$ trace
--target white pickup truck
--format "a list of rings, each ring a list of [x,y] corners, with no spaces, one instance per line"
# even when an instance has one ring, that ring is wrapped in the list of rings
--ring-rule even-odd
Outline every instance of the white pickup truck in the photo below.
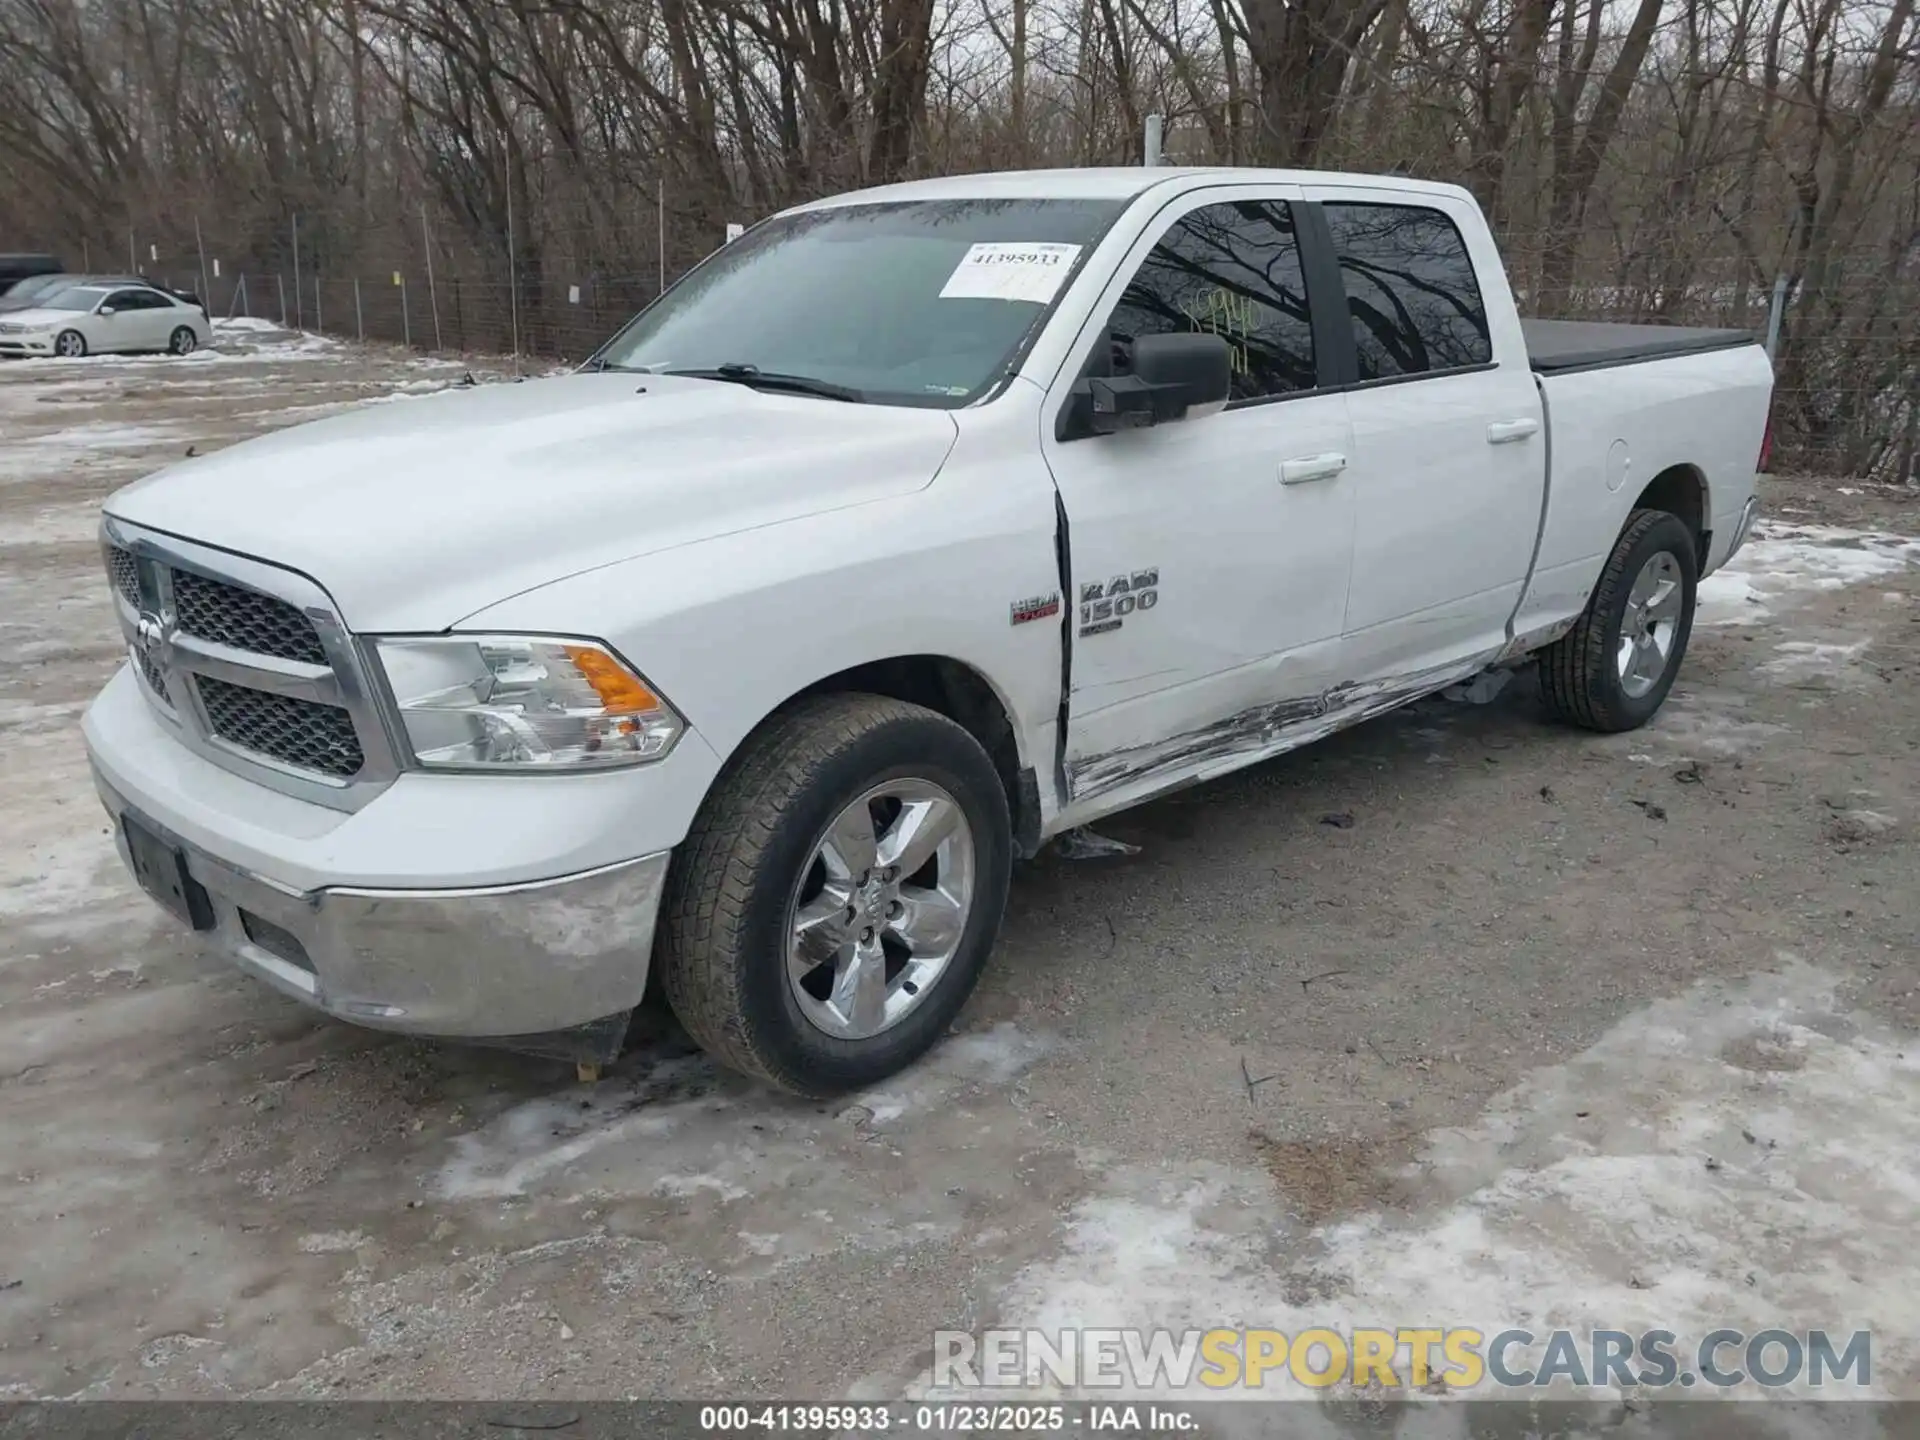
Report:
[[[1270,757],[1486,670],[1538,664],[1549,709],[1596,731],[1640,726],[1660,707],[1686,651],[1697,582],[1748,535],[1772,386],[1768,358],[1746,333],[1522,322],[1485,220],[1464,190],[1402,179],[1246,170],[1118,169],[953,177],[846,195],[779,214],[711,256],[571,375],[356,411],[179,463],[110,497],[101,542],[131,659],[90,707],[84,733],[123,856],[148,892],[242,967],[335,1017],[392,1030],[486,1041],[597,1064],[611,1058],[653,974],[688,1031],[725,1063],[802,1093],[875,1082],[933,1045],[969,995],[996,938],[1013,863],[1068,828]]]

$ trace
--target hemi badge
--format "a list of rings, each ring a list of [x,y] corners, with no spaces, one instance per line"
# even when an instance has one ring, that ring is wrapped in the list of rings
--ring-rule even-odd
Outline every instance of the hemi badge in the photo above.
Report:
[[[1057,592],[1047,596],[1037,596],[1014,602],[1011,606],[1011,624],[1015,626],[1056,616],[1061,612],[1061,599]]]

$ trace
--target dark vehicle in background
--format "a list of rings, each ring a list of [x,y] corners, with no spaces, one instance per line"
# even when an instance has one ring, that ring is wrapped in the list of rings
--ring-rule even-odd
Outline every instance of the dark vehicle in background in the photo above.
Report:
[[[42,254],[0,254],[0,295],[4,295],[19,282],[34,277],[60,273],[64,268],[58,257]]]
[[[80,278],[63,273],[49,273],[30,277],[17,281],[0,296],[0,312],[29,308],[58,291],[76,282]]]
[[[42,306],[59,293],[75,286],[137,286],[157,289],[179,301],[197,308],[205,315],[206,306],[194,292],[157,283],[140,276],[125,274],[80,274],[57,273],[35,276],[20,281],[0,297],[0,314]]]

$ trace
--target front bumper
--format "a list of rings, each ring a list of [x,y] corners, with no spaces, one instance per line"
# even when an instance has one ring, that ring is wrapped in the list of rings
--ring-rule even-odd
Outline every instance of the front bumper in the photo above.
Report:
[[[0,333],[0,355],[23,356],[51,356],[54,352],[55,332],[35,333]]]
[[[133,868],[122,818],[128,815],[174,849],[211,902],[212,927],[202,933],[214,950],[287,995],[346,1021],[404,1033],[482,1040],[509,1040],[571,1029],[630,1010],[641,1001],[646,985],[655,921],[669,861],[669,851],[546,881],[463,889],[413,890],[331,887],[303,893],[231,865],[136,809],[94,767],[96,785],[111,816],[122,860]]]

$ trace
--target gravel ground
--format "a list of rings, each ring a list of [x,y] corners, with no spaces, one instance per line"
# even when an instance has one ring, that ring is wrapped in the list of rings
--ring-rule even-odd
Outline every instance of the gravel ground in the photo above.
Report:
[[[829,1106],[778,1098],[712,1068],[656,1013],[634,1051],[595,1088],[540,1060],[384,1038],[325,1022],[196,953],[122,875],[86,774],[77,717],[121,657],[92,533],[101,497],[162,461],[352,404],[394,402],[457,382],[469,365],[232,331],[205,358],[0,364],[0,1226],[0,1397],[885,1397],[924,1390],[935,1328],[1019,1325],[1449,1324],[1874,1329],[1873,1393],[1920,1399],[1920,1290],[1910,1231],[1920,1180],[1920,1008],[1914,870],[1920,569],[1920,511],[1890,491],[1775,480],[1765,536],[1714,582],[1680,685],[1653,727],[1604,739],[1549,726],[1524,679],[1486,707],[1436,700],[1110,822],[1137,855],[1085,862],[1047,855],[1018,874],[1000,952],[955,1035],[921,1067],[877,1091]]]

